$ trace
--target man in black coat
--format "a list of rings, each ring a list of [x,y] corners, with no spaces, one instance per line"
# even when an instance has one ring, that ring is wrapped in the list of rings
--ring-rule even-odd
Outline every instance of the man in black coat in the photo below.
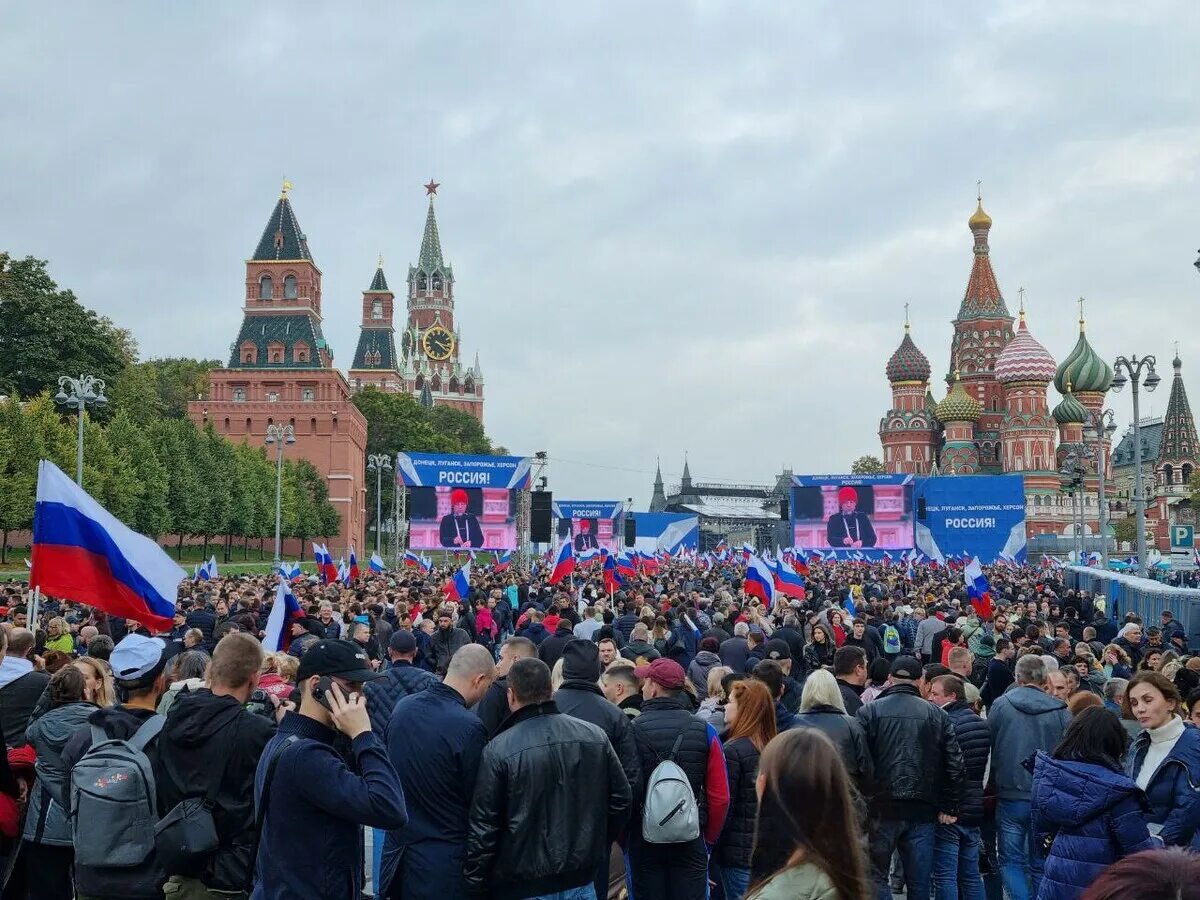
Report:
[[[552,669],[562,655],[565,647],[568,643],[576,639],[573,633],[573,625],[571,621],[562,617],[557,624],[555,632],[540,643],[537,656]]]
[[[471,809],[463,873],[468,892],[500,900],[512,900],[556,893],[591,885],[603,861],[607,860],[611,844],[627,821],[632,804],[632,791],[610,740],[598,726],[561,713],[553,700],[549,667],[537,659],[522,659],[514,663],[508,674],[508,699],[512,713],[482,753]],[[563,773],[572,773],[569,783],[562,780]]]
[[[606,698],[598,683],[600,675],[598,647],[589,640],[575,638],[568,642],[562,650],[564,680],[553,697],[561,713],[595,724],[604,731],[617,754],[634,796],[638,795],[641,782],[641,769],[636,745],[627,715]],[[602,896],[608,881],[608,858],[606,857],[595,881],[597,897]]]
[[[507,695],[507,674],[512,665],[519,659],[537,657],[537,646],[527,638],[515,636],[504,641],[500,648],[499,660],[496,666],[496,678],[481,699],[475,705],[473,710],[484,725],[486,734],[490,736],[496,734],[504,720],[509,714]]]
[[[891,686],[857,713],[864,728],[874,767],[875,790],[871,803],[870,859],[878,892],[885,896],[889,888],[889,874],[893,851],[899,848],[909,897],[931,897],[931,868],[934,855],[936,824],[955,824],[959,815],[964,783],[963,758],[948,714],[921,698],[922,667],[914,658],[901,656],[891,665]]]
[[[995,642],[995,655],[988,662],[984,683],[981,692],[981,699],[987,709],[1014,683],[1015,679],[1012,659],[1015,652],[1011,641],[1006,638],[998,638]]]
[[[964,785],[958,821],[952,824],[937,824],[936,829],[933,879],[940,884],[956,884],[958,897],[984,896],[984,887],[979,868],[979,857],[981,845],[981,827],[984,818],[983,795],[983,780],[990,751],[990,733],[987,723],[971,709],[966,700],[964,682],[955,675],[943,675],[935,678],[929,688],[929,702],[943,709],[949,717],[963,757]]]

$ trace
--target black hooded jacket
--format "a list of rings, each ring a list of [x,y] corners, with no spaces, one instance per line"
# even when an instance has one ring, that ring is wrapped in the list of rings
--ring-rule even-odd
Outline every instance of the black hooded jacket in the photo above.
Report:
[[[254,794],[255,772],[264,747],[275,732],[274,720],[246,711],[236,698],[216,695],[205,689],[183,693],[170,710],[154,752],[159,812],[164,815],[185,798],[204,796],[220,778],[213,816],[221,846],[200,872],[166,872],[197,877],[209,888],[222,891],[243,891],[248,883],[256,849]]]

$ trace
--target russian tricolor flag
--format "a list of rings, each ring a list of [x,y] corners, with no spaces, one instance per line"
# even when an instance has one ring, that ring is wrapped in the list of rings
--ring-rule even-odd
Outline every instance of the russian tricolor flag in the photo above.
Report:
[[[352,544],[350,548],[349,573],[349,577],[352,579],[358,579],[360,576],[360,571],[354,546]]]
[[[619,587],[624,584],[624,580],[618,572],[616,558],[610,554],[605,556],[603,570],[603,576],[606,589],[609,594],[615,593]]]
[[[142,623],[153,630],[167,630],[172,627],[178,586],[188,575],[155,542],[127,528],[51,462],[40,461],[34,515],[30,584],[52,596],[93,606],[108,613]]]
[[[289,626],[292,620],[303,618],[303,613],[289,588],[286,580],[281,579],[277,589],[276,597],[266,623],[262,643],[265,650],[269,652],[286,651],[290,645],[291,637]]]
[[[468,562],[458,569],[452,578],[441,589],[448,599],[465,601],[469,595],[470,587],[471,564]]]
[[[776,592],[773,574],[767,565],[756,555],[750,553],[742,586],[746,594],[757,597],[770,609],[773,605]]]
[[[374,573],[381,573],[385,571],[385,564],[383,559],[377,554],[373,553],[369,561],[369,570]]]
[[[558,552],[549,580],[550,585],[557,584],[572,575],[575,570],[575,561],[570,540],[568,540],[563,542]]]
[[[794,599],[804,600],[806,596],[805,579],[798,574],[794,568],[781,560],[774,569],[774,578],[775,586],[778,592]]]
[[[313,542],[314,559],[319,573],[323,582],[327,584],[336,581],[339,575],[338,571],[326,546]]]
[[[511,567],[513,554],[512,551],[505,551],[497,556],[493,571],[496,573],[502,573]]]
[[[963,574],[968,596],[978,615],[983,619],[988,619],[992,618],[991,586],[983,572],[978,557],[973,557],[969,563],[964,567]]]

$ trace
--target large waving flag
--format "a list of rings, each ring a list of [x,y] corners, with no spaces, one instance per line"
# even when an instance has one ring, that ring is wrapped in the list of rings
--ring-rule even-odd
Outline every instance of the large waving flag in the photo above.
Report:
[[[411,567],[420,569],[424,574],[428,574],[432,567],[431,561],[425,557],[418,555],[410,550],[405,552],[403,562],[406,567]]]
[[[45,460],[40,461],[34,515],[30,584],[46,593],[62,599],[84,603],[111,614],[141,623],[154,630],[169,630],[173,623],[178,586],[188,575],[154,541],[129,529],[52,463]]]
[[[992,618],[991,586],[983,572],[978,557],[973,557],[969,563],[964,567],[963,574],[967,592],[972,604],[980,618],[987,619]]]
[[[853,592],[852,590],[847,593],[843,606],[846,613],[853,619],[857,614],[857,608]]]
[[[443,586],[442,590],[448,599],[465,601],[469,595],[470,587],[471,564],[468,562],[455,572],[454,576]]]
[[[501,573],[509,569],[512,565],[513,551],[505,551],[497,556],[492,570],[496,573]]]
[[[744,591],[749,595],[758,597],[769,609],[773,606],[776,594],[774,577],[769,567],[757,556],[751,553],[748,558],[743,585]]]
[[[605,556],[603,570],[603,577],[606,590],[610,595],[616,593],[619,587],[624,584],[624,580],[618,571],[616,558],[613,555],[609,554]]]
[[[805,585],[805,579],[799,575],[793,567],[781,560],[774,570],[774,577],[775,587],[778,592],[786,596],[801,600],[805,599],[806,594]]]
[[[630,556],[623,552],[616,560],[615,569],[617,575],[624,579],[636,578],[638,573],[636,561]]]
[[[289,588],[286,580],[281,579],[277,588],[276,597],[266,623],[262,642],[264,649],[269,652],[285,651],[290,647],[291,637],[289,626],[292,620],[303,618],[303,613]]]
[[[354,545],[352,544],[350,548],[350,554],[348,571],[350,579],[356,579],[360,577],[360,571]]]
[[[561,582],[573,574],[575,570],[575,560],[572,550],[572,543],[568,540],[564,540],[559,550],[548,582],[553,585]]]
[[[373,553],[369,561],[369,570],[373,573],[380,573],[384,572],[386,567],[384,561],[377,553]]]

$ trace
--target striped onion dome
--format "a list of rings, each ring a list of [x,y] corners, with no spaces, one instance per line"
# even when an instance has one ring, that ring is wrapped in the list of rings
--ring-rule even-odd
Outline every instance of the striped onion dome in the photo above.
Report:
[[[1056,363],[1044,346],[1034,338],[1028,329],[1022,312],[1016,335],[1007,345],[997,358],[994,369],[996,379],[1002,383],[1010,383],[1026,381],[1048,383],[1056,376]]]
[[[1113,379],[1113,369],[1092,347],[1086,337],[1082,320],[1081,319],[1079,339],[1071,352],[1058,367],[1054,380],[1055,387],[1061,393],[1066,394],[1071,384],[1075,393],[1088,392],[1107,392]]]
[[[930,379],[931,367],[927,358],[914,343],[906,325],[903,339],[888,361],[885,370],[890,383],[895,383],[908,381],[925,383]]]
[[[1071,389],[1071,385],[1068,383],[1066,392],[1061,402],[1053,409],[1052,414],[1055,419],[1060,425],[1073,424],[1083,424],[1087,422],[1089,417],[1088,411],[1076,397]]]
[[[967,393],[962,383],[957,377],[950,392],[937,406],[935,410],[935,416],[943,424],[956,421],[978,421],[982,414],[982,405],[978,400]]]

